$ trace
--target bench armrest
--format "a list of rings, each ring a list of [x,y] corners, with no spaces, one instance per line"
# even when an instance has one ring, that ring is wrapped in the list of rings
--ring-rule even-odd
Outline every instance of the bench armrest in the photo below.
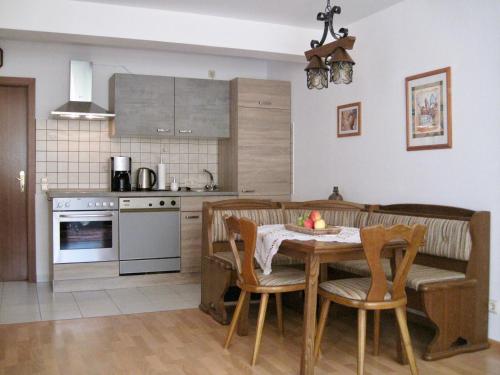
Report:
[[[419,289],[419,291],[428,292],[436,291],[445,289],[458,288],[471,288],[475,287],[477,283],[477,279],[464,279],[462,280],[456,280],[444,281],[426,284],[422,285]]]

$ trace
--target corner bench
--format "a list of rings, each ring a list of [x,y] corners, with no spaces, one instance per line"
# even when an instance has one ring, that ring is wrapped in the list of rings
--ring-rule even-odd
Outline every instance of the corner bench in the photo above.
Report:
[[[222,219],[227,215],[250,218],[260,224],[280,224],[294,222],[298,216],[314,209],[318,209],[329,225],[360,227],[378,224],[384,225],[422,223],[428,226],[428,234],[425,246],[420,251],[410,272],[407,285],[408,308],[419,311],[435,327],[435,337],[426,348],[424,359],[433,360],[461,353],[487,348],[489,276],[489,251],[490,217],[488,212],[479,212],[453,207],[411,204],[403,204],[382,206],[378,205],[367,206],[343,201],[275,202],[260,200],[237,199],[203,204],[202,283],[202,297],[200,309],[208,313],[217,321],[223,324],[229,324],[224,298],[228,290],[235,282],[235,261],[229,249]],[[369,272],[366,260],[330,264],[330,270],[322,269],[323,278],[329,272],[333,278],[359,276],[366,276]],[[273,260],[273,264],[293,264],[299,262],[279,254]],[[391,265],[387,261],[384,265],[387,277],[391,277]]]

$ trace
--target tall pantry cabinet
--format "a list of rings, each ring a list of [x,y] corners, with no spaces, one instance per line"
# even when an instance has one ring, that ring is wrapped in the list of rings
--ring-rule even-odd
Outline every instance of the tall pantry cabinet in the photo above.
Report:
[[[233,191],[238,191],[241,198],[252,198],[282,200],[290,200],[292,183],[291,176],[292,171],[291,154],[291,113],[290,109],[291,89],[289,82],[238,78],[231,81],[230,89],[231,103],[230,126],[230,139],[219,140],[219,183],[224,190]]]

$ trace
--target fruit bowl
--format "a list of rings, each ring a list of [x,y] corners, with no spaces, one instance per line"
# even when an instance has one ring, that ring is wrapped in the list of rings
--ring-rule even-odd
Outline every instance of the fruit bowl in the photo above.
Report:
[[[294,224],[285,224],[285,229],[296,232],[305,234],[314,235],[328,235],[337,234],[341,232],[342,228],[337,226],[327,226],[323,229],[318,229],[308,228]]]

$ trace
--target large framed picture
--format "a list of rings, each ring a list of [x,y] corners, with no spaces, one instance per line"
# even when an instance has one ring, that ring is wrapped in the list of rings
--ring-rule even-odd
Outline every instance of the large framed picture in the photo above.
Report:
[[[361,102],[352,103],[343,105],[337,107],[337,136],[340,137],[357,136],[361,134]]]
[[[452,147],[451,85],[451,70],[449,66],[445,68],[436,70],[412,76],[406,78],[406,115],[407,151],[449,148]]]

